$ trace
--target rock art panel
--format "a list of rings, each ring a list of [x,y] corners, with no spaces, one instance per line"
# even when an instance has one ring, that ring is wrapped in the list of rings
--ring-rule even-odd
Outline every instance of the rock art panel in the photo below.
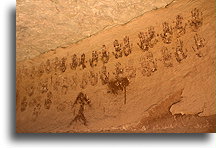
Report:
[[[103,30],[103,31],[73,44],[69,44],[65,47],[59,47],[32,59],[17,62],[16,72],[17,78],[16,83],[17,95],[17,131],[22,132],[69,132],[73,133],[78,132],[175,132],[175,130],[182,132],[189,130],[189,132],[213,132],[215,116],[214,108],[215,100],[213,96],[214,90],[212,83],[215,78],[215,56],[215,42],[213,37],[215,36],[215,30],[211,30],[214,26],[214,7],[212,7],[213,0],[208,4],[201,0],[196,1],[182,0],[170,5],[165,9],[154,10],[141,16],[126,24]],[[56,7],[56,9],[60,14],[60,8]],[[201,121],[207,125],[197,123]],[[185,7],[190,3],[191,7]],[[182,121],[183,124],[176,121]],[[183,10],[181,14],[179,10]]]

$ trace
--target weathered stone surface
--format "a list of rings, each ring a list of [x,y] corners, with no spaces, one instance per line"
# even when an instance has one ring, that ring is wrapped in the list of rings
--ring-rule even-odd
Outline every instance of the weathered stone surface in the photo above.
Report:
[[[216,113],[215,106],[215,9],[214,0],[207,1],[201,0],[194,1],[188,0],[180,0],[164,8],[159,9],[146,13],[126,24],[117,26],[104,30],[97,34],[66,47],[60,47],[56,49],[27,60],[17,62],[17,97],[16,101],[17,105],[16,111],[17,119],[17,132],[133,132],[175,132],[179,133],[208,132],[215,132],[215,117]]]
[[[108,0],[87,0],[89,1],[83,0],[17,0],[16,14],[17,28],[16,26],[17,36],[17,61],[32,58],[46,52],[61,46],[63,47],[87,37],[96,33],[102,30],[119,24],[123,24],[138,16],[142,15],[145,12],[158,8],[163,7],[172,2],[172,0],[158,0],[157,2],[150,0],[114,0],[116,1]]]

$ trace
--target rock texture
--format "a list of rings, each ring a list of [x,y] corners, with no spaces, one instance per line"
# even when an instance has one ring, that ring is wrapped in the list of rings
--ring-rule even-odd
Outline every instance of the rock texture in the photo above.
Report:
[[[16,86],[17,90],[16,107],[17,132],[49,132],[53,133],[66,132],[151,132],[156,133],[160,132],[185,133],[194,133],[215,132],[215,117],[216,113],[215,108],[215,9],[214,0],[209,0],[207,4],[205,0],[182,0],[171,4],[165,8],[162,8],[148,12],[126,24],[117,26],[104,30],[97,34],[73,44],[57,48],[56,49],[27,60],[17,62],[17,78]]]
[[[102,30],[119,24],[123,24],[138,16],[142,15],[145,12],[165,6],[172,2],[172,0],[160,0],[156,1],[148,0],[114,0],[116,1],[108,0],[99,0],[101,1],[93,0],[36,0],[17,0],[16,14],[17,28],[16,26],[17,36],[16,34],[17,42],[17,61],[32,58],[41,54],[57,48],[57,47],[66,46],[71,43],[73,43],[90,36]]]

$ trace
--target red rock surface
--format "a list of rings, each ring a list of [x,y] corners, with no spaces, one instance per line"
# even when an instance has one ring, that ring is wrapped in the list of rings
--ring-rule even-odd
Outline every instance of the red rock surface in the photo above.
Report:
[[[53,133],[60,132],[147,132],[156,133],[160,132],[169,133],[196,133],[215,132],[215,14],[215,4],[213,0],[208,1],[202,0],[191,1],[189,0],[180,0],[166,7],[148,12],[128,23],[110,28],[74,44],[59,48],[28,60],[17,62],[17,106],[16,110],[17,132],[49,132]],[[109,59],[107,63],[101,59],[104,51],[109,52]],[[72,62],[72,58],[75,53],[79,59],[80,65],[76,67],[76,62]],[[97,51],[99,55],[98,63],[94,52],[92,58],[92,51]],[[82,62],[82,54],[85,54],[85,62]]]

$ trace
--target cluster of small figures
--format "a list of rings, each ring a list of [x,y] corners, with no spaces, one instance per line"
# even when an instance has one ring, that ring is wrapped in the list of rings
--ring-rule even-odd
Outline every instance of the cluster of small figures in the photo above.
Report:
[[[157,71],[157,60],[158,60],[162,61],[164,66],[167,67],[173,67],[173,58],[175,58],[178,63],[180,63],[185,59],[187,58],[188,54],[188,49],[185,48],[184,45],[183,41],[181,39],[177,39],[175,46],[171,49],[167,48],[166,46],[162,46],[160,51],[161,53],[161,58],[157,59],[156,59],[151,51],[146,51],[145,54],[144,58],[141,58],[140,61],[141,67],[141,71],[143,75],[149,77],[153,72]],[[194,40],[195,46],[193,47],[192,48],[195,53],[198,57],[203,57],[202,48],[205,47],[205,39],[201,37],[196,33],[194,36]],[[173,50],[173,54],[172,52]]]
[[[44,83],[42,81],[39,85],[38,89],[35,90],[35,86],[33,85],[30,86],[26,88],[27,96],[22,97],[21,102],[21,106],[20,111],[23,112],[27,110],[27,108],[32,109],[32,117],[33,121],[36,121],[42,110],[42,106],[45,110],[49,110],[54,102],[54,95],[55,91],[53,92],[52,93],[52,89],[48,87],[48,83]],[[129,84],[129,78],[124,75],[125,70],[122,66],[120,62],[116,64],[115,72],[113,73],[115,76],[114,78],[110,78],[105,65],[102,68],[102,72],[100,76],[102,84],[102,85],[106,85],[108,90],[108,93],[116,94],[120,91],[124,91],[125,93],[124,98],[125,96],[124,103],[125,105],[126,103],[126,88]],[[75,122],[82,122],[85,126],[87,125],[87,121],[84,115],[84,106],[86,105],[91,106],[90,101],[86,95],[86,94],[80,92],[77,97],[73,104],[72,101],[60,103],[60,104],[56,106],[56,110],[59,112],[63,112],[67,107],[66,107],[69,103],[71,107],[71,108],[77,111],[74,113],[74,117],[71,121],[69,125],[70,125]],[[42,94],[40,95],[46,95],[43,97],[37,96],[40,93],[38,93],[34,91],[38,91]],[[62,85],[58,84],[59,88],[60,87]],[[132,72],[132,75],[134,75],[134,72]],[[17,95],[19,95],[19,92],[17,92]],[[34,94],[36,94],[35,98]],[[16,97],[20,97],[22,96],[18,96]],[[133,76],[129,77],[132,78]]]
[[[23,112],[27,110],[27,107],[32,108],[33,108],[33,112],[32,116],[34,122],[35,121],[41,112],[42,105],[41,102],[41,98],[37,97],[35,98],[31,98],[24,96],[21,101],[21,106],[20,111]],[[53,102],[53,96],[52,92],[49,91],[47,94],[47,96],[44,101],[44,107],[45,109],[49,110]]]
[[[43,62],[37,67],[33,67],[32,74],[34,76],[38,74],[40,76],[45,72],[49,73],[52,71],[59,72],[65,72],[67,68],[67,64],[72,70],[76,70],[77,68],[86,69],[88,62],[91,68],[97,66],[100,60],[104,65],[108,63],[112,55],[117,59],[123,57],[123,56],[128,57],[132,52],[132,48],[133,44],[130,41],[129,36],[124,36],[122,44],[117,40],[113,41],[114,52],[109,52],[106,45],[102,45],[101,51],[92,51],[91,59],[87,60],[86,56],[83,52],[80,57],[76,54],[73,54],[71,58],[68,63],[66,57],[62,57],[60,60],[57,56],[52,60],[48,59],[44,64]],[[184,19],[181,15],[177,15],[173,27],[167,22],[162,22],[163,29],[161,34],[157,34],[155,30],[152,26],[148,28],[146,32],[140,32],[138,35],[139,40],[138,47],[143,51],[149,51],[149,49],[154,47],[159,41],[161,39],[163,43],[168,44],[172,43],[173,39],[173,35],[176,35],[177,39],[178,48],[176,48],[176,57],[178,62],[187,57],[182,50],[183,42],[178,38],[186,33],[186,27],[188,24],[192,31],[197,32],[200,27],[201,27],[203,23],[203,19],[202,12],[196,8],[191,11],[191,18],[188,23],[184,23]],[[197,56],[201,57],[203,55],[198,50],[203,47],[205,41],[197,35],[195,37],[196,47],[193,48],[196,53],[197,51]]]
[[[88,74],[83,73],[82,79],[80,83],[80,87],[84,90],[89,81],[92,86],[94,86],[98,83],[98,79],[100,79],[102,85],[106,85],[109,89],[108,92],[114,94],[118,94],[118,91],[125,91],[125,98],[124,102],[126,105],[126,88],[129,84],[131,79],[136,77],[136,73],[137,67],[129,66],[123,67],[118,61],[115,66],[115,72],[113,72],[114,78],[111,78],[106,65],[109,61],[112,54],[116,59],[129,56],[132,52],[132,45],[128,36],[125,36],[121,44],[118,40],[114,40],[113,44],[114,50],[111,55],[104,44],[100,52],[92,51],[92,58],[87,61],[84,52],[80,58],[75,54],[72,57],[70,63],[67,63],[67,59],[68,58],[64,57],[60,59],[57,57],[52,60],[48,59],[45,63],[40,64],[38,68],[35,67],[31,70],[30,75],[33,79],[37,75],[41,76],[44,73],[50,74],[53,70],[55,73],[60,72],[65,72],[67,68],[67,64],[72,70],[76,70],[77,68],[86,69],[88,61],[91,68],[97,66],[99,61],[103,62],[100,72],[98,73],[92,70],[90,70]],[[164,44],[170,44],[173,39],[173,35],[176,34],[177,40],[174,49],[174,54],[165,46],[161,46],[161,60],[165,67],[173,67],[173,62],[172,60],[174,56],[178,63],[187,58],[187,49],[184,48],[184,43],[179,37],[186,33],[186,26],[188,25],[183,23],[183,16],[177,15],[174,27],[172,27],[166,22],[163,23],[163,31],[160,35],[155,33],[154,27],[149,27],[146,33],[140,32],[138,35],[140,43],[136,43],[143,52],[144,50],[144,56],[140,58],[141,71],[142,75],[148,77],[152,75],[157,69],[157,59],[155,59],[153,53],[149,49],[154,47],[154,46],[159,40],[160,37]],[[194,39],[195,46],[191,47],[198,57],[202,57],[203,55],[200,49],[205,46],[205,40],[197,33],[198,29],[202,26],[203,21],[202,14],[197,8],[191,11],[192,18],[188,21],[191,29],[195,32]],[[87,125],[87,122],[83,112],[85,104],[90,106],[90,101],[84,93],[80,92],[78,95],[76,100],[72,106],[78,106],[79,110],[75,117],[71,122],[70,125],[76,121],[81,121],[85,125]],[[46,93],[46,98],[44,102],[44,108],[49,110],[53,102],[53,93],[49,90],[48,85],[48,80],[44,82],[41,80],[38,85],[39,90],[42,94]],[[69,87],[73,85],[77,85],[76,76],[74,76],[71,81],[67,79],[62,80],[62,82],[52,80],[54,83],[50,86],[52,86],[54,91],[58,91],[60,87],[66,93]],[[33,115],[36,119],[39,114],[40,114],[41,106],[37,99],[33,99],[28,105],[35,107],[33,109]],[[28,104],[27,97],[23,97],[21,104],[21,112],[26,110]],[[26,91],[30,98],[34,93],[34,86],[29,86]],[[62,110],[66,107],[62,106],[58,106],[58,110]]]
[[[186,26],[189,24],[189,28],[190,27],[192,31],[197,32],[202,25],[203,23],[203,16],[199,9],[195,8],[191,11],[191,18],[192,19],[188,20],[188,24],[187,23],[184,23],[184,19],[183,16],[179,15],[176,16],[176,20],[172,23],[175,25],[171,26],[168,22],[163,22],[162,24],[163,28],[162,33],[158,34],[157,34],[155,30],[152,26],[148,28],[146,32],[140,32],[138,35],[139,39],[139,43],[137,43],[137,44],[141,50],[146,51],[150,50],[149,49],[154,47],[154,45],[158,43],[159,39],[160,39],[164,42],[162,43],[168,44],[172,43],[173,37],[174,35],[178,38],[185,34],[186,32]]]
[[[31,67],[31,69],[26,68],[22,68],[25,70],[23,72],[33,78],[36,76],[41,76],[45,73],[49,74],[52,72],[56,73],[61,72],[63,73],[64,72],[67,70],[68,66],[73,70],[76,70],[77,68],[84,69],[87,67],[87,63],[89,63],[90,67],[92,67],[92,68],[97,66],[99,61],[101,61],[103,66],[104,65],[109,61],[111,55],[109,51],[107,50],[106,45],[102,45],[101,51],[92,51],[92,55],[91,59],[87,60],[86,61],[86,56],[83,52],[79,58],[77,55],[78,54],[73,54],[70,61],[68,63],[67,58],[68,57],[62,57],[60,60],[57,56],[53,59],[47,59],[45,63],[43,62],[36,66]],[[115,40],[113,43],[115,50],[112,54],[117,59],[124,56],[127,56],[132,53],[132,44],[131,44],[128,36],[125,36],[125,37],[123,41],[123,45],[118,42],[118,40]],[[30,72],[28,71],[27,70],[30,70]]]
[[[76,70],[76,68],[80,66],[84,69],[86,68],[86,63],[89,61],[90,66],[93,67],[97,66],[99,61],[100,60],[101,60],[103,64],[109,63],[108,62],[110,58],[110,52],[107,50],[106,45],[102,45],[102,48],[100,52],[94,51],[92,51],[92,58],[88,60],[87,61],[84,52],[79,59],[75,53],[72,57],[72,61],[70,65],[71,69]],[[114,40],[113,44],[115,51],[113,52],[112,53],[116,59],[120,58],[121,57],[130,55],[132,52],[132,45],[128,36],[125,36],[123,40],[123,46],[118,40]]]
[[[89,81],[92,86],[95,86],[98,82],[99,77],[102,85],[106,85],[108,88],[108,93],[116,94],[120,91],[125,91],[125,97],[124,104],[126,104],[126,88],[129,84],[131,79],[136,77],[136,70],[139,68],[134,68],[133,66],[129,66],[123,67],[119,61],[115,66],[115,72],[113,72],[114,77],[110,78],[110,74],[107,69],[106,65],[103,65],[99,74],[92,71],[89,72],[88,77],[84,76],[81,82],[80,87],[84,90]],[[140,60],[141,70],[142,75],[148,77],[157,70],[157,63],[153,55],[150,51],[145,52],[145,56],[141,56]],[[49,90],[48,85],[48,81],[45,82],[41,81],[38,85],[38,91],[42,93],[42,94],[46,93],[46,98],[44,102],[44,108],[49,110],[53,102],[53,93]],[[167,47],[163,46],[161,49],[161,59],[165,67],[173,67],[173,54],[169,51]],[[176,61],[180,63],[184,59],[187,57],[186,51],[183,47],[183,41],[178,38],[174,54]],[[193,49],[198,57],[202,57],[202,54],[199,49],[204,47],[205,40],[195,33],[194,39],[195,43],[195,47]],[[40,113],[41,104],[37,102],[41,99],[37,98],[30,100],[29,105],[34,107],[33,112],[33,116],[35,120]],[[63,82],[73,83],[65,79],[61,84],[57,81],[52,85],[54,91],[58,91],[59,87],[61,87],[65,94],[69,88],[69,84]],[[82,112],[84,103],[80,103],[80,108],[79,115],[75,118],[74,118],[73,122],[77,120],[82,120],[83,124],[86,125],[86,120]],[[27,101],[27,97],[24,97],[21,102],[21,112],[25,111],[28,105]],[[35,89],[33,85],[27,86],[26,92],[30,98],[34,93]],[[59,105],[58,110],[62,110],[66,107]],[[79,102],[78,100],[74,102]]]
[[[87,121],[85,115],[84,117],[84,113],[85,107],[83,106],[87,105],[91,107],[91,102],[87,96],[87,95],[82,92],[80,92],[75,100],[73,104],[71,104],[71,109],[74,110],[74,115],[74,116],[69,125],[72,125],[72,123],[80,121],[81,122],[86,126],[87,125]],[[28,107],[33,107],[33,112],[32,117],[34,122],[40,114],[41,112],[41,103],[38,103],[40,102],[36,100],[28,102],[27,98],[25,96],[21,103],[21,112],[24,112],[27,108],[28,104],[30,106]],[[45,100],[44,108],[47,109],[49,109],[51,106],[52,102],[51,100],[52,96],[49,97],[49,98]],[[61,106],[58,106],[57,109],[61,110]],[[75,112],[75,110],[76,110],[78,111]],[[48,94],[51,95],[53,94]]]

